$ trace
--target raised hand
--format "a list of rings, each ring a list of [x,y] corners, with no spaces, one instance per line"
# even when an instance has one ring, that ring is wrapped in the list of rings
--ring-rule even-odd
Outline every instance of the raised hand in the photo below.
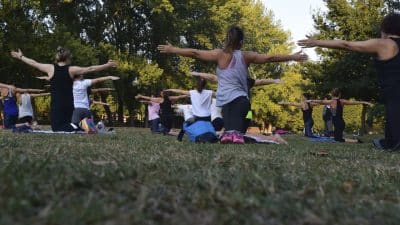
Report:
[[[110,59],[107,63],[107,65],[114,68],[118,67],[118,65],[117,61],[111,60]]]
[[[109,79],[115,81],[115,80],[119,80],[120,78],[121,77],[113,76],[108,76]]]
[[[170,44],[169,42],[166,42],[166,45],[159,45],[157,49],[162,53],[167,54],[173,53],[173,51],[175,47]]]
[[[294,61],[304,61],[308,60],[308,55],[303,53],[304,52],[300,51],[299,52],[292,54],[292,57]]]
[[[19,51],[11,51],[11,56],[18,59],[21,59],[23,55],[22,51],[19,49],[17,50]]]
[[[200,76],[200,73],[198,72],[193,71],[189,73],[193,76]]]
[[[317,46],[317,40],[313,38],[312,37],[307,35],[307,39],[300,40],[296,43],[301,47],[306,48],[312,48]]]
[[[373,107],[374,105],[375,104],[368,102],[363,103],[368,106]]]

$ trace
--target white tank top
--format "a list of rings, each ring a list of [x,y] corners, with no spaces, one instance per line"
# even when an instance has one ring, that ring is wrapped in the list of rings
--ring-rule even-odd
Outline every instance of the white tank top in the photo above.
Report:
[[[29,116],[33,117],[33,110],[31,102],[31,96],[28,94],[22,94],[21,97],[21,104],[19,106],[19,118],[23,118],[24,117]]]
[[[211,114],[210,108],[212,99],[213,91],[209,90],[204,90],[200,93],[196,90],[191,90],[190,93],[189,91],[192,105],[192,109],[193,113],[196,117],[209,117]]]

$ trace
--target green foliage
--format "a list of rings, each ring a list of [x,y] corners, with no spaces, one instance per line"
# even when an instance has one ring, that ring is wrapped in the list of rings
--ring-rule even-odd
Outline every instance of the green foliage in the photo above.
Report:
[[[254,88],[252,99],[252,108],[255,114],[255,121],[259,124],[267,125],[272,124],[277,127],[295,130],[302,130],[303,126],[302,115],[300,111],[295,109],[292,107],[284,107],[276,104],[281,101],[286,101],[295,102],[300,100],[303,92],[302,87],[307,84],[307,81],[303,79],[301,75],[294,69],[286,71],[282,79],[285,83],[281,85],[270,85],[258,88]]]

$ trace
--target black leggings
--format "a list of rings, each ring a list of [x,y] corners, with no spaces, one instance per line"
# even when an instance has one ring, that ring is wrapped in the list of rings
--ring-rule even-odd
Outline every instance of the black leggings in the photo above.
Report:
[[[51,115],[51,124],[52,130],[57,132],[58,131],[70,132],[74,131],[74,129],[71,125],[71,121],[73,113],[74,108],[70,106],[53,106],[50,113]]]
[[[246,118],[247,114],[250,109],[250,103],[247,97],[243,96],[237,98],[231,102],[223,106],[222,105],[222,110],[224,125],[226,131],[238,131],[244,133],[246,132]]]
[[[169,133],[172,128],[174,116],[174,114],[161,114],[160,116],[161,124],[163,125],[164,129],[163,133]]]
[[[345,127],[345,120],[344,122],[343,118],[339,118],[333,117],[334,133],[334,140],[340,142],[345,142],[345,139],[343,138],[343,134]]]
[[[385,126],[385,139],[381,141],[382,146],[387,149],[399,150],[400,148],[400,99],[398,98],[390,98],[385,101],[385,115],[386,119]],[[396,96],[400,95],[400,94],[397,94]]]

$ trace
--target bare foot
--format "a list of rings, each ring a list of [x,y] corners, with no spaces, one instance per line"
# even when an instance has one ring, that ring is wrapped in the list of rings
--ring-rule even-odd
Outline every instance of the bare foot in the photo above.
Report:
[[[275,134],[274,136],[273,134],[274,141],[275,141],[281,144],[289,145],[289,143],[282,138],[279,134]]]

